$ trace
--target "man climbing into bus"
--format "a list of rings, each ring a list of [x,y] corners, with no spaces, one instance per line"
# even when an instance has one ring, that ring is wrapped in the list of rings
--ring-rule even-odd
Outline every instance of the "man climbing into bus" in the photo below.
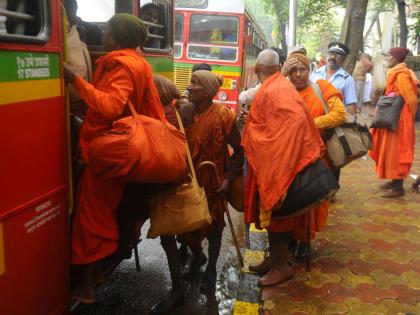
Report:
[[[67,17],[71,25],[76,25],[81,40],[89,46],[102,46],[102,33],[98,26],[94,24],[84,21],[79,17],[77,15],[78,5],[76,0],[65,0],[64,4],[66,9]]]
[[[140,19],[130,14],[117,14],[109,20],[103,46],[109,53],[99,59],[92,85],[79,76],[66,64],[64,68],[65,82],[72,83],[82,98],[88,106],[88,110],[81,132],[80,143],[84,167],[80,182],[77,207],[73,219],[71,241],[71,263],[79,267],[82,271],[80,284],[74,287],[72,291],[73,298],[84,303],[93,303],[95,299],[95,285],[102,280],[104,261],[117,252],[119,241],[119,232],[116,215],[124,190],[125,184],[116,179],[105,180],[92,174],[92,162],[88,153],[94,139],[103,134],[113,122],[124,115],[128,100],[132,100],[135,105],[136,111],[144,115],[158,119],[164,115],[163,109],[154,83],[150,65],[145,60],[138,52],[136,48],[144,43],[147,38],[147,29]],[[171,237],[161,237],[162,245],[167,255],[173,287],[168,298],[157,304],[150,312],[160,314],[168,311],[183,301],[185,289],[180,277],[180,264],[175,238]]]

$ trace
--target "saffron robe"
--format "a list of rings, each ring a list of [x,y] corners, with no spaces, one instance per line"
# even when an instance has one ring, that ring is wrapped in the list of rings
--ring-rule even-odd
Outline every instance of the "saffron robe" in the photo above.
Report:
[[[324,129],[336,127],[344,123],[346,116],[346,112],[342,101],[343,97],[340,91],[335,88],[332,84],[325,80],[318,80],[316,84],[318,84],[322,93],[324,99],[328,107],[328,113],[325,114],[324,106],[314,90],[310,85],[299,93],[302,97],[310,111],[311,115],[314,119],[317,127],[321,134]],[[320,231],[326,226],[327,221],[330,202],[323,202],[313,209],[311,211],[310,238],[314,240],[315,233]],[[307,230],[308,214],[303,214],[295,217],[295,227],[293,232],[293,238],[297,240],[303,241],[307,240]],[[326,159],[323,160],[327,163]],[[274,225],[272,228],[275,229]]]
[[[254,98],[242,138],[242,143],[248,163],[248,169],[245,193],[245,219],[247,223],[256,223],[257,227],[268,226],[273,222],[277,222],[277,232],[294,230],[294,218],[270,220],[269,215],[273,209],[282,199],[296,175],[307,166],[317,160],[321,155],[324,149],[324,145],[313,119],[307,107],[301,97],[293,86],[281,73],[277,72],[264,81]],[[264,217],[268,221],[263,224],[259,219]]]
[[[396,131],[392,131],[387,129],[372,129],[373,143],[372,149],[369,154],[375,162],[375,171],[379,178],[390,179],[402,179],[406,178],[411,168],[414,157],[415,133],[415,127],[414,122],[418,104],[418,99],[417,80],[414,73],[403,62],[388,70],[386,84],[385,95],[395,94],[403,96],[404,102]]]
[[[110,255],[117,250],[119,234],[116,213],[123,192],[124,184],[114,180],[102,180],[92,175],[89,167],[88,150],[90,141],[110,128],[113,121],[129,114],[126,109],[128,100],[132,101],[138,113],[159,119],[164,120],[164,114],[154,82],[150,65],[140,55],[135,49],[125,49],[111,52],[105,56],[98,59],[97,66],[92,84],[85,81],[78,75],[73,84],[81,97],[88,106],[86,117],[81,130],[80,145],[82,153],[82,159],[85,166],[79,184],[78,201],[73,220],[71,240],[71,264],[88,264]]]
[[[193,124],[186,129],[186,135],[196,173],[200,184],[204,187],[211,217],[213,221],[213,226],[179,236],[179,240],[186,243],[191,246],[198,246],[204,238],[210,234],[213,229],[223,229],[225,225],[224,218],[224,214],[226,210],[226,201],[215,193],[222,183],[218,181],[214,168],[206,166],[199,170],[199,165],[205,161],[209,161],[214,162],[217,168],[216,172],[220,179],[229,178],[232,182],[235,177],[241,172],[243,163],[243,150],[240,144],[240,134],[235,123],[235,114],[228,106],[218,103],[215,103],[204,113],[200,115],[195,115]],[[234,150],[233,155],[229,157],[228,144],[230,144]]]

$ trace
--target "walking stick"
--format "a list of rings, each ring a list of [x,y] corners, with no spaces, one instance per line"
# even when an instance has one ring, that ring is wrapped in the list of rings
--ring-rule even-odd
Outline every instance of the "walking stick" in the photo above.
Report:
[[[239,244],[235,231],[228,206],[226,199],[223,196],[223,200],[225,204],[227,219],[228,217],[228,221],[234,243],[237,253],[238,257],[241,267],[244,267],[244,263],[242,255],[239,246]],[[216,175],[216,178],[220,186],[222,183],[222,181],[218,173],[216,164],[214,162],[208,161],[204,161],[199,165],[198,169],[198,173],[200,173],[200,171],[203,167],[207,165],[211,166],[214,170]]]

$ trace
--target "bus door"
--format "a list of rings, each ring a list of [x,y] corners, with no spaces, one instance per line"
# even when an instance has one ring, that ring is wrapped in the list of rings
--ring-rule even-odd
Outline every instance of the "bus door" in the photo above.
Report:
[[[62,57],[61,50],[61,12],[60,1],[50,0],[0,0],[0,141],[1,145],[0,168],[0,314],[53,314],[64,313],[68,308],[68,219],[67,194],[67,168],[66,113],[60,67]]]

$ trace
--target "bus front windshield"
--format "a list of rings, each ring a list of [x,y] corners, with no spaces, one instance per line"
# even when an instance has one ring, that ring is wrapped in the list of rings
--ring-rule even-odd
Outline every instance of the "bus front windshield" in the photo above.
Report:
[[[238,56],[237,55],[239,19],[235,16],[213,15],[194,14],[191,17],[189,37],[189,46],[188,57],[192,59],[204,59],[228,61],[236,61]]]

